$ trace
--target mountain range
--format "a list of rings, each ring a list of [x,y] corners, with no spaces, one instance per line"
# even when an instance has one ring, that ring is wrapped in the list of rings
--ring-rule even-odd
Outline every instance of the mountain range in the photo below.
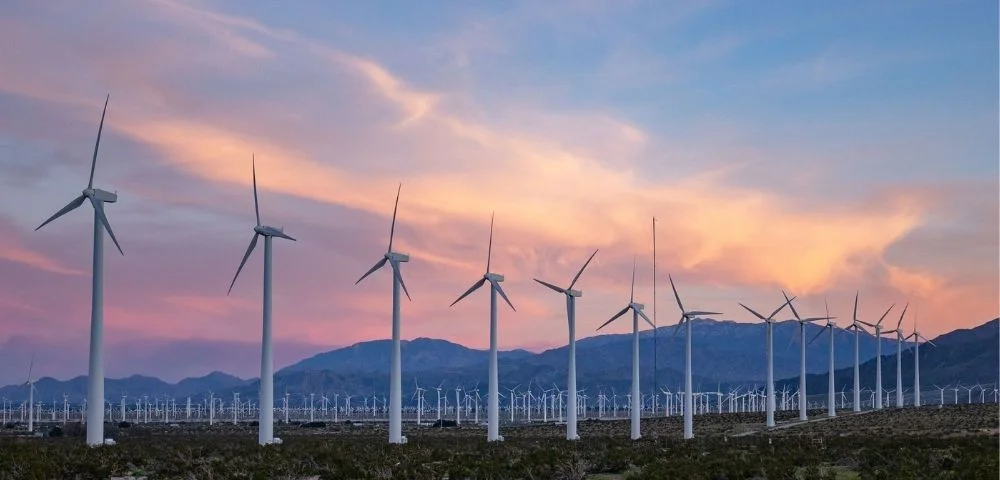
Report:
[[[333,393],[383,396],[388,392],[390,340],[376,340],[328,351],[284,367],[275,373],[275,394]],[[721,385],[762,384],[765,376],[764,325],[710,320],[692,321],[694,383],[696,388],[713,389]],[[401,343],[405,402],[418,384],[430,390],[434,387],[476,389],[485,394],[488,352],[437,339],[419,338]],[[998,377],[997,318],[976,328],[957,330],[933,339],[937,347],[922,345],[920,349],[922,384],[965,382],[996,382]],[[626,391],[631,378],[631,334],[609,334],[580,339],[577,343],[578,389]],[[136,375],[119,379],[107,379],[105,388],[110,402],[124,394],[133,398],[140,395],[199,398],[211,392],[224,398],[238,392],[247,399],[257,396],[258,379],[242,379],[220,372],[213,372],[205,376],[185,379],[173,385],[151,376]],[[675,336],[673,327],[662,327],[640,333],[640,372],[643,392],[658,386],[676,390],[682,383],[684,332]],[[567,346],[536,353],[520,350],[501,351],[498,356],[501,389],[517,386],[547,389],[565,385]],[[798,324],[791,321],[774,324],[774,369],[778,384],[796,384],[799,366]],[[828,337],[824,333],[807,346],[808,390],[812,393],[825,392],[828,366]],[[61,381],[48,377],[36,380],[36,399],[47,402],[68,396],[71,401],[81,401],[86,395],[86,376]],[[835,343],[836,385],[852,385],[853,334],[837,329]],[[861,376],[870,387],[874,377],[876,342],[872,336],[860,336]],[[882,339],[883,380],[888,388],[895,385],[895,339]],[[0,396],[17,402],[27,398],[26,386],[14,385],[0,388]],[[912,384],[912,354],[904,353],[904,385]],[[821,326],[809,324],[805,326],[807,342],[821,331]],[[654,342],[657,368],[654,379]]]

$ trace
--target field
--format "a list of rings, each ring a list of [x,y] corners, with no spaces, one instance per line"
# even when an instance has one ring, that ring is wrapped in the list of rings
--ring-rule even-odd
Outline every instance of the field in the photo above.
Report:
[[[63,437],[29,438],[13,436],[8,428],[0,439],[0,478],[39,479],[135,477],[219,479],[236,478],[286,478],[543,479],[822,479],[919,479],[996,479],[999,470],[998,407],[990,404],[896,409],[854,415],[841,411],[838,418],[795,425],[793,412],[778,412],[779,428],[764,432],[762,414],[728,414],[700,415],[695,418],[695,440],[681,441],[682,424],[678,417],[643,419],[643,440],[629,441],[627,421],[582,421],[579,426],[580,442],[566,442],[562,425],[505,426],[500,433],[507,438],[500,444],[486,444],[484,427],[437,428],[403,425],[409,444],[389,447],[384,424],[332,424],[321,428],[275,425],[284,444],[260,448],[256,443],[256,427],[249,425],[157,424],[108,429],[120,444],[96,449],[84,447],[79,426],[67,429]]]

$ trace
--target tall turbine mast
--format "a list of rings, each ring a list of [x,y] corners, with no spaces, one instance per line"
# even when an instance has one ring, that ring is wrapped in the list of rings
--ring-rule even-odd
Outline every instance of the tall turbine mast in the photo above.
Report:
[[[392,321],[392,349],[390,357],[390,387],[389,410],[389,443],[396,444],[406,443],[407,439],[402,434],[401,405],[402,401],[400,335],[401,337],[400,316],[400,288],[407,298],[411,299],[400,272],[401,263],[410,261],[409,255],[398,253],[392,250],[396,217],[401,187],[401,183],[397,190],[397,195],[393,212],[388,248],[386,252],[378,262],[356,281],[355,286],[388,263],[392,269],[393,279],[392,296],[393,300]]]
[[[658,398],[659,393],[658,382],[658,358],[657,354],[658,334],[657,309],[656,278],[657,267],[656,258],[656,219],[653,215],[652,220],[653,261],[652,277],[653,295],[653,364],[654,362],[653,379],[654,383],[653,388],[653,392],[654,398]],[[656,410],[654,401],[654,414]]]
[[[499,434],[498,364],[497,359],[498,343],[497,294],[499,294],[512,310],[516,310],[503,290],[500,283],[504,281],[504,276],[490,271],[494,218],[491,214],[490,234],[488,248],[488,256],[484,275],[448,307],[453,306],[466,297],[484,285],[489,282],[491,290],[490,303],[490,343],[489,366],[488,419],[488,433],[487,440],[491,442],[504,440]]]
[[[260,445],[266,445],[274,443],[281,443],[281,439],[273,436],[273,416],[274,412],[273,385],[272,313],[272,238],[281,238],[296,241],[296,239],[284,233],[282,228],[267,226],[261,224],[255,172],[255,155],[252,154],[252,177],[256,225],[252,229],[254,234],[230,285],[227,295],[231,292],[239,275],[257,244],[259,237],[264,236],[264,256],[262,324],[261,365],[261,371],[259,389],[259,431],[258,440]]]
[[[87,429],[86,440],[87,445],[92,446],[114,444],[113,440],[104,438],[104,371],[103,348],[103,235],[106,230],[120,253],[124,254],[115,236],[105,213],[104,204],[117,202],[117,194],[100,189],[93,186],[100,140],[109,99],[107,95],[93,152],[88,184],[81,194],[37,227],[36,231],[58,218],[79,207],[88,199],[94,209],[92,294],[87,402],[98,407],[87,409],[86,416]]]
[[[718,312],[694,311],[687,311],[683,306],[675,285],[670,274],[668,276],[675,299],[681,313],[681,317],[671,336],[675,338],[682,325],[685,327],[685,384],[683,402],[684,430],[683,437],[685,439],[693,438],[693,414],[692,410],[693,404],[692,387],[692,366],[691,362],[692,354],[692,335],[691,320],[698,317],[712,315],[722,315]]]

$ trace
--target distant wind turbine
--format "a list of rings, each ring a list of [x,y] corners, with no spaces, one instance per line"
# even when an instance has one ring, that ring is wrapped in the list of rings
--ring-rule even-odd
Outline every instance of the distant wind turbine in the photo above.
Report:
[[[853,399],[853,412],[861,412],[860,397],[860,386],[859,367],[860,363],[859,358],[859,336],[862,331],[868,333],[863,327],[857,316],[858,300],[858,292],[856,292],[856,296],[854,304],[853,323],[846,330],[854,329],[854,371],[853,380],[854,384]]]
[[[767,318],[743,304],[739,303],[742,307],[765,322],[766,332],[767,380],[766,411],[766,423],[767,427],[775,427],[775,422],[774,418],[775,402],[774,380],[773,363],[773,318],[796,297],[789,299],[786,298],[786,302],[773,311]]]
[[[578,440],[577,429],[577,409],[572,407],[577,404],[576,371],[576,350],[575,327],[575,299],[582,296],[582,291],[572,289],[586,268],[599,250],[595,250],[571,281],[570,285],[565,289],[535,278],[536,282],[566,296],[566,302],[569,338],[568,350],[569,350],[567,386],[568,403],[571,407],[568,411],[566,427],[566,440]]]
[[[896,327],[892,330],[881,332],[883,334],[895,334],[897,343],[896,364],[896,407],[901,408],[904,406],[902,380],[902,364],[901,357],[903,349],[904,336],[901,326],[908,307],[908,302],[904,307]]]
[[[33,353],[29,366],[27,379],[23,386],[27,386],[29,389],[28,412],[28,432],[31,433],[34,431],[34,415],[33,410],[34,404],[33,395],[36,390],[32,376],[33,365],[35,358],[35,354]]]
[[[786,293],[781,291],[798,324],[799,328],[800,360],[799,389],[799,419],[805,422],[808,418],[807,414],[806,389],[806,354],[805,325],[811,322],[823,320],[832,320],[828,317],[814,317],[802,319],[797,312]]]
[[[367,277],[387,264],[392,268],[393,280],[392,296],[393,300],[392,323],[392,348],[390,362],[389,432],[389,443],[396,444],[406,443],[407,439],[402,434],[402,424],[401,413],[402,401],[400,338],[400,287],[409,299],[411,299],[400,272],[400,264],[411,260],[408,255],[392,251],[395,223],[401,187],[401,183],[397,190],[397,195],[394,208],[387,251],[380,260],[355,283],[356,286]]]
[[[88,185],[81,194],[35,229],[37,231],[49,223],[82,205],[85,200],[89,200],[94,210],[94,232],[90,342],[87,402],[91,405],[102,406],[104,402],[103,322],[103,233],[105,229],[120,253],[124,255],[104,211],[104,204],[117,202],[117,193],[109,192],[93,186],[96,163],[100,140],[109,99],[107,95],[94,148]],[[88,408],[86,419],[87,427],[86,443],[91,446],[110,444],[114,442],[104,438],[104,408]]]
[[[488,441],[502,441],[503,437],[499,435],[499,415],[497,347],[497,333],[498,326],[497,297],[498,293],[512,310],[516,310],[503,290],[500,283],[504,281],[504,275],[490,272],[493,230],[493,217],[491,216],[490,232],[486,270],[483,276],[449,306],[453,306],[470,294],[489,282],[491,291],[490,302],[490,337],[488,411]]]
[[[874,324],[859,320],[859,322],[864,324],[874,329],[876,342],[876,377],[875,400],[875,409],[882,409],[882,380],[881,357],[881,340],[882,336],[881,325],[885,318],[895,305],[893,303],[884,313],[876,323]]]
[[[231,292],[239,275],[257,244],[259,237],[264,236],[263,311],[262,344],[259,404],[259,445],[265,445],[275,443],[281,443],[281,439],[273,437],[273,414],[274,407],[272,333],[272,237],[296,241],[296,239],[284,233],[282,228],[261,225],[257,191],[255,169],[255,157],[252,155],[252,176],[256,224],[253,228],[254,234],[232,281],[227,295]]]
[[[829,330],[829,356],[828,379],[828,395],[827,406],[828,412],[827,417],[836,417],[835,378],[835,357],[834,348],[835,330],[839,328],[833,321],[834,317],[829,316],[829,308],[826,299],[824,299],[825,310],[828,319],[826,324],[821,331],[807,343],[812,344],[823,332],[823,330]]]
[[[681,317],[672,335],[675,336],[683,323],[685,327],[685,385],[683,403],[684,429],[684,439],[688,439],[693,438],[693,415],[692,406],[693,401],[692,392],[693,388],[692,381],[692,365],[691,361],[692,337],[691,320],[697,317],[711,315],[722,315],[718,312],[692,311],[685,310],[671,276],[668,273],[668,278],[670,282],[677,304],[681,312]]]
[[[652,321],[642,312],[644,305],[634,302],[635,263],[634,260],[632,276],[632,280],[629,303],[620,311],[599,327],[598,331],[626,313],[631,309],[633,313],[632,332],[632,340],[633,346],[631,404],[630,410],[631,418],[631,440],[637,440],[641,438],[640,428],[641,398],[639,383],[639,325],[638,320],[640,316],[653,327]],[[568,408],[573,409],[579,408],[572,404]]]
[[[933,346],[937,346],[932,341],[918,333],[917,324],[917,317],[915,312],[914,317],[914,328],[913,332],[907,339],[913,338],[914,343],[913,347],[914,351],[914,401],[913,403],[915,407],[921,406],[920,399],[920,377],[919,354],[919,350],[920,340],[923,340]]]

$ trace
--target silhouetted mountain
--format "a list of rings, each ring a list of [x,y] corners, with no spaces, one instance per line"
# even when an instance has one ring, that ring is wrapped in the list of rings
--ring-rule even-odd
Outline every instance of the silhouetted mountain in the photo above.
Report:
[[[926,394],[936,384],[942,387],[959,383],[969,386],[979,383],[994,384],[1000,382],[1000,350],[997,345],[1000,340],[1000,318],[996,318],[978,327],[956,330],[931,340],[935,344],[921,343],[919,350],[920,358],[921,390]],[[882,380],[884,389],[896,389],[896,354],[882,356]],[[903,351],[901,365],[904,390],[912,391],[914,380],[914,361],[913,348]],[[876,362],[874,357],[858,366],[861,389],[874,389],[876,374]],[[807,389],[808,394],[827,393],[827,373],[806,375]],[[835,370],[835,387],[838,391],[844,386],[849,392],[853,386],[853,363],[848,367]],[[780,390],[784,384],[792,389],[797,388],[798,376],[776,382],[776,389]],[[816,342],[826,348],[828,342],[823,339]]]
[[[275,396],[280,399],[284,394],[332,393],[381,396],[388,393],[390,341],[380,339],[322,353],[279,370],[275,378]],[[694,386],[710,389],[719,384],[762,383],[765,376],[764,325],[708,320],[692,321]],[[423,338],[402,342],[404,401],[409,403],[416,381],[430,392],[439,385],[451,391],[457,386],[485,393],[488,351],[469,348],[443,340]],[[921,384],[995,381],[997,376],[997,319],[971,330],[957,330],[933,340],[938,346],[921,346]],[[577,347],[578,387],[592,392],[598,389],[627,391],[631,381],[631,335],[613,334],[579,339]],[[257,379],[243,380],[218,371],[202,377],[185,379],[174,385],[149,377],[136,375],[123,379],[108,379],[105,388],[108,400],[115,404],[122,394],[175,397],[202,396],[213,390],[217,396],[228,396],[235,392],[255,398],[259,383]],[[566,381],[566,346],[534,354],[520,349],[499,353],[499,374],[502,389],[517,385],[548,389],[557,383],[562,389]],[[674,390],[682,383],[684,330],[674,336],[673,327],[662,327],[656,330],[657,373],[654,384]],[[792,321],[775,324],[775,374],[794,384],[799,364],[798,325]],[[81,401],[86,392],[86,377],[82,376],[65,381],[46,378],[36,381],[36,400],[48,403],[69,395],[71,401]],[[807,364],[809,391],[817,394],[826,391],[827,339],[825,334],[807,347]],[[836,343],[837,386],[852,384],[853,334],[837,330]],[[644,392],[654,389],[653,363],[654,333],[651,329],[640,334],[641,387]],[[874,375],[875,338],[864,336],[860,340],[863,383],[871,386]],[[895,384],[895,340],[883,339],[884,380],[887,387]],[[16,402],[27,398],[27,387],[9,386],[0,389],[0,395]],[[905,385],[912,384],[912,354],[903,353]],[[820,326],[806,325],[807,342],[821,330]]]

